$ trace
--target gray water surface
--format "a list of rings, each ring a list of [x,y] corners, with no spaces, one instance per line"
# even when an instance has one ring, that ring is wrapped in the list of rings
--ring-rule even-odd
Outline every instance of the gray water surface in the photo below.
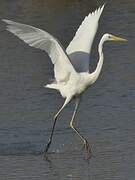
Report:
[[[4,23],[0,22],[0,115],[0,180],[93,180],[134,180],[135,174],[135,72],[135,1],[131,0],[114,0],[107,3],[101,18],[97,35],[93,47],[90,64],[90,70],[93,71],[96,65],[98,57],[97,51],[97,47],[99,40],[103,34],[107,32],[119,35],[129,40],[128,43],[121,43],[109,42],[105,44],[104,49],[105,57],[103,69],[98,80],[84,95],[81,103],[76,121],[76,126],[92,145],[93,156],[88,164],[86,160],[85,153],[82,149],[82,145],[79,139],[69,127],[69,123],[74,107],[74,102],[71,102],[63,112],[57,124],[52,145],[50,149],[49,161],[44,161],[42,155],[44,147],[48,140],[53,122],[52,117],[62,104],[63,100],[58,92],[44,88],[43,85],[49,82],[53,77],[53,67],[47,54],[37,49],[29,47],[23,42],[13,35],[5,30]],[[81,22],[87,14],[99,6],[99,2],[92,0],[66,0],[62,1],[46,0],[16,0],[12,1],[8,0],[2,0],[0,3],[0,17],[32,25],[44,29],[52,34],[60,40],[65,48],[72,38]]]

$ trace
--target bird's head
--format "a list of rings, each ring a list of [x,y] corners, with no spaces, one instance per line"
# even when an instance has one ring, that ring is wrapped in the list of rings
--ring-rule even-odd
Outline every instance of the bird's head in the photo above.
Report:
[[[123,38],[110,34],[107,33],[103,35],[104,42],[105,41],[116,41],[123,42],[127,42],[127,40]]]

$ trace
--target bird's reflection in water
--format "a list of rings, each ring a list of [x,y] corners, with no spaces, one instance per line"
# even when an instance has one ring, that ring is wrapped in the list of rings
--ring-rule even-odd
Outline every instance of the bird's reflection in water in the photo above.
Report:
[[[63,153],[49,153],[49,155],[47,161],[46,161],[50,170],[50,174],[54,176],[53,177],[55,176],[56,179],[65,179],[81,180],[85,178],[85,180],[90,180],[91,178],[91,169],[90,171],[91,160],[86,160],[84,157],[83,153],[76,151],[67,151]]]

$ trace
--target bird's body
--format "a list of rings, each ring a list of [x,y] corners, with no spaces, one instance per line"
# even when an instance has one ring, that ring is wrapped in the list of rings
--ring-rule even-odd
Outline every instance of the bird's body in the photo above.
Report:
[[[58,116],[67,104],[76,96],[76,103],[72,118],[70,122],[70,126],[80,138],[83,142],[87,150],[89,157],[91,153],[91,149],[88,142],[79,132],[74,126],[74,119],[78,108],[80,95],[91,85],[97,80],[102,69],[104,56],[103,55],[103,45],[105,41],[125,41],[127,40],[112,35],[107,33],[103,35],[101,39],[98,47],[99,59],[97,66],[94,72],[89,73],[89,61],[90,53],[93,41],[97,30],[98,24],[99,19],[104,8],[104,4],[101,8],[99,8],[94,12],[90,13],[86,16],[84,20],[78,29],[73,39],[65,51],[63,47],[58,40],[48,33],[40,29],[27,25],[8,20],[3,19],[4,22],[7,23],[7,30],[11,32],[17,36],[28,44],[33,47],[38,48],[47,52],[54,66],[54,75],[55,81],[50,84],[48,84],[44,87],[55,89],[59,91],[63,98],[65,98],[65,102],[57,113],[55,113],[53,126],[49,140],[49,141],[45,149],[45,157],[52,141],[53,134],[56,122]]]
[[[70,74],[68,78],[69,79],[65,79],[67,80],[63,82],[54,83],[46,85],[46,87],[58,90],[63,98],[67,98],[77,96],[83,93],[87,87],[91,84],[92,84],[92,79],[90,74],[88,73],[79,73],[75,72],[74,74]]]
[[[85,72],[78,72],[73,69],[71,72],[69,72],[65,79],[61,76],[63,78],[58,81],[55,81],[55,82],[51,84],[47,84],[45,87],[54,89],[58,90],[61,94],[63,98],[72,99],[72,97],[81,95],[85,90],[88,87],[94,83],[97,79],[101,71],[103,63],[103,45],[107,38],[108,34],[106,34],[101,38],[98,49],[100,59],[99,60],[97,67],[93,73]],[[55,77],[56,79],[58,78],[56,77]],[[69,60],[70,62],[70,59]]]

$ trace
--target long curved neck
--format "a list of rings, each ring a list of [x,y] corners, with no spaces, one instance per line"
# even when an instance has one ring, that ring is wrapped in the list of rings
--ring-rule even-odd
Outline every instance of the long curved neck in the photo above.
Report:
[[[97,80],[101,71],[103,64],[104,57],[103,52],[103,46],[104,42],[105,42],[103,38],[101,38],[98,48],[99,56],[99,60],[97,64],[97,66],[94,72],[91,74],[93,79],[93,83]]]

